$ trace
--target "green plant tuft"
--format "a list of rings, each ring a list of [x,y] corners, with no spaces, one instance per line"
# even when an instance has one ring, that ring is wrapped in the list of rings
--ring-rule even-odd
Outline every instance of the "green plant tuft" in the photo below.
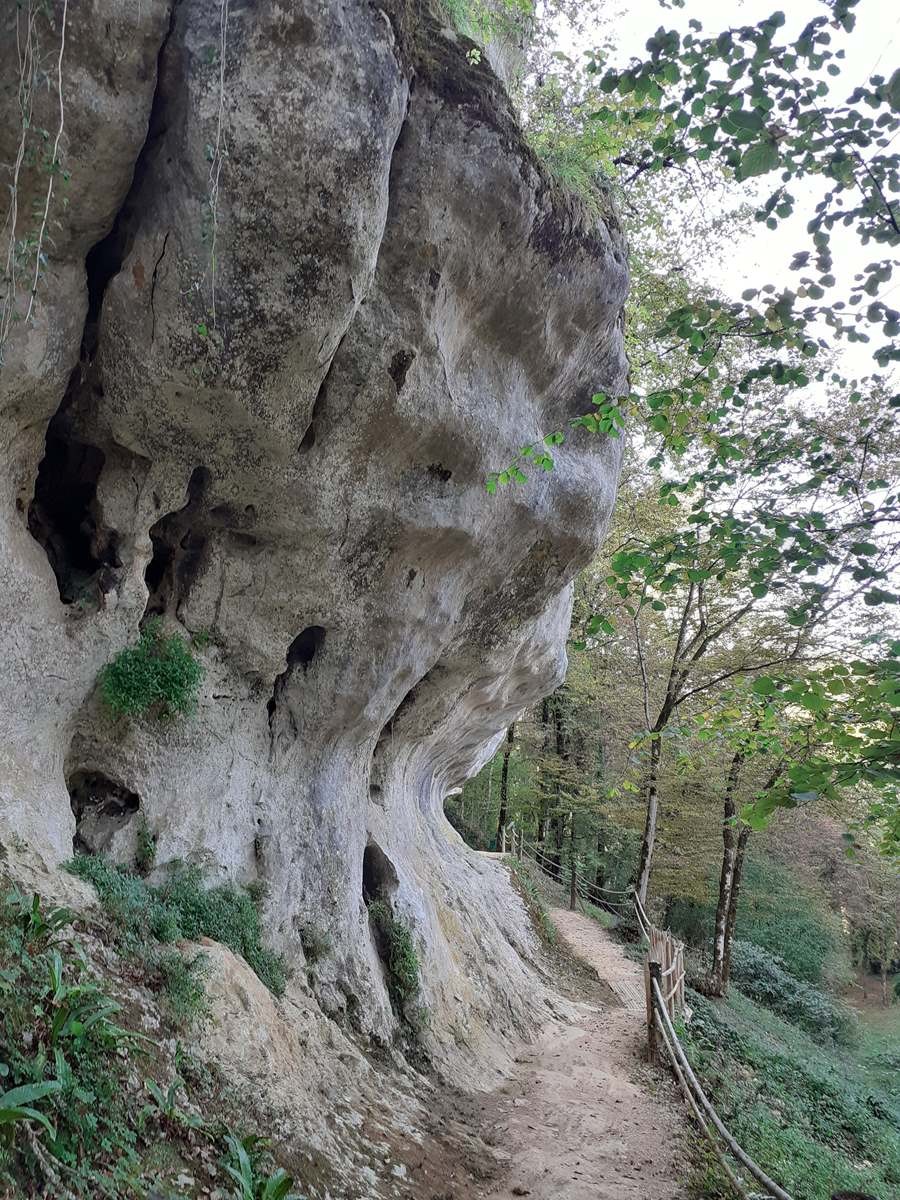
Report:
[[[209,972],[209,963],[206,955],[199,953],[192,957],[185,957],[175,949],[161,952],[158,958],[157,965],[162,978],[168,1009],[174,1025],[180,1029],[189,1028],[209,1017],[210,1009],[204,981]]]
[[[137,832],[137,845],[135,859],[136,868],[139,874],[143,876],[150,872],[154,864],[156,855],[157,839],[150,829],[145,817],[142,817],[139,822]]]
[[[151,886],[134,874],[97,856],[78,855],[66,865],[72,873],[94,884],[103,905],[115,924],[120,945],[138,956],[160,958],[152,942],[169,943],[183,938],[193,940],[204,936],[224,944],[243,957],[266,986],[276,995],[284,994],[287,972],[283,958],[264,945],[258,904],[247,890],[227,884],[205,890],[201,872],[194,867],[175,866],[168,880],[160,886]],[[190,991],[184,983],[179,1005]]]
[[[369,904],[368,914],[376,932],[380,952],[388,972],[388,987],[391,998],[397,1007],[401,1008],[418,994],[420,987],[419,959],[408,927],[396,918],[389,903],[383,900],[376,900]]]
[[[324,958],[330,953],[332,945],[331,939],[327,932],[311,924],[304,924],[300,930],[300,941],[307,963],[312,965]]]
[[[136,716],[152,711],[163,717],[172,717],[192,711],[204,670],[180,635],[163,636],[161,620],[154,618],[146,624],[137,644],[124,649],[102,669],[99,678],[101,696],[109,708],[118,715]]]

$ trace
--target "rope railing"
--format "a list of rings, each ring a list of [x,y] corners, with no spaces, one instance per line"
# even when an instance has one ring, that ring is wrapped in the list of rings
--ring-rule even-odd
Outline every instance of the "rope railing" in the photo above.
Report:
[[[569,883],[572,897],[618,916],[634,916],[647,950],[644,967],[645,975],[648,1039],[651,1060],[655,1059],[657,1034],[664,1045],[670,1065],[681,1087],[690,1110],[708,1140],[736,1194],[743,1200],[792,1200],[791,1196],[761,1168],[738,1144],[713,1107],[692,1068],[673,1024],[676,1013],[690,1014],[685,1002],[684,945],[669,932],[654,925],[642,901],[632,887],[624,890],[605,889],[589,879],[574,858],[567,863],[549,856],[541,847],[525,838],[519,830],[511,833],[512,849],[520,858],[527,854],[541,871],[562,887]],[[727,1154],[763,1189],[763,1193],[751,1192],[739,1172],[729,1162]]]
[[[710,1102],[692,1069],[669,1016],[668,1005],[659,984],[658,972],[652,971],[651,984],[653,1000],[653,1014],[661,1023],[659,1028],[677,1076],[702,1128],[710,1140],[731,1181],[740,1195],[749,1199],[746,1188],[730,1169],[716,1144],[709,1126],[711,1124],[727,1147],[730,1154],[760,1184],[766,1189],[766,1196],[779,1200],[792,1200],[791,1196],[764,1172],[736,1141]],[[699,1107],[706,1119],[697,1111]]]

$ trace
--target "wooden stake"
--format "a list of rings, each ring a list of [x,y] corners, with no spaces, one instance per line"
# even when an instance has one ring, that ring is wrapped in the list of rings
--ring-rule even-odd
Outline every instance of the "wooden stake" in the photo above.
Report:
[[[661,967],[659,961],[652,959],[648,955],[645,959],[645,978],[646,1000],[648,1043],[648,1061],[652,1064],[657,1063],[657,1037],[656,1016],[653,995],[653,979],[659,983],[661,976]]]

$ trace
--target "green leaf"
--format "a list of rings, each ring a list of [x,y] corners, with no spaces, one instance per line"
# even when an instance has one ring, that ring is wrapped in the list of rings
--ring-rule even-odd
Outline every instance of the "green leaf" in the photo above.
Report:
[[[754,110],[741,110],[727,114],[724,124],[734,126],[739,129],[757,132],[764,128],[764,120],[763,115]]]
[[[740,160],[739,172],[740,178],[745,179],[765,174],[777,168],[780,161],[780,157],[777,146],[772,140],[768,139],[753,144],[745,151]]]
[[[893,73],[884,90],[889,105],[894,112],[900,113],[900,68],[897,68]]]

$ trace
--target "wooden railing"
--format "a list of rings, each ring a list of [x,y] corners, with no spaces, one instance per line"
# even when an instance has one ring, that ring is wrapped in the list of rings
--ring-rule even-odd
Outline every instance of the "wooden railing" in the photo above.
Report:
[[[653,1062],[659,1059],[660,1046],[665,1049],[671,1068],[683,1090],[688,1106],[711,1145],[737,1196],[744,1200],[792,1200],[791,1196],[764,1172],[736,1141],[715,1110],[692,1069],[675,1028],[675,1019],[689,1020],[691,1013],[685,1001],[684,945],[667,930],[661,930],[653,924],[634,889],[619,891],[603,888],[588,880],[574,856],[566,864],[523,836],[521,832],[512,825],[502,838],[504,853],[508,845],[514,855],[531,859],[542,872],[564,887],[568,881],[571,908],[575,909],[577,900],[623,917],[635,918],[647,951],[644,962],[649,1056]],[[750,1190],[742,1172],[764,1188],[762,1193]]]

